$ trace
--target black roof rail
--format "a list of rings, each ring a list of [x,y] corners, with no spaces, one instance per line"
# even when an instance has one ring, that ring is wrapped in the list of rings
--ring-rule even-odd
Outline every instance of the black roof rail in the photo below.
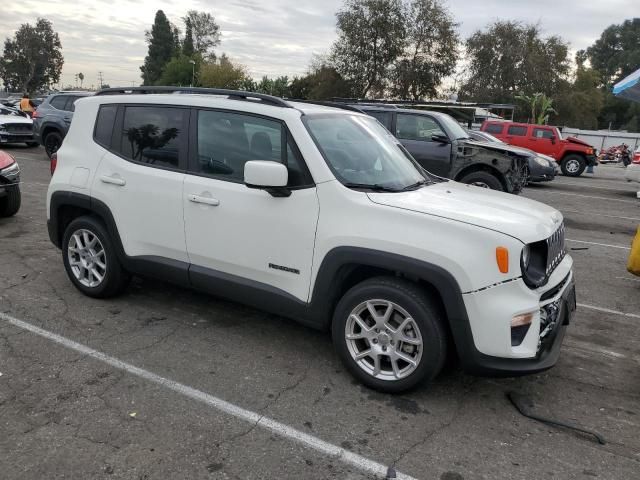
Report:
[[[345,110],[354,111],[360,113],[364,113],[362,110],[354,106],[332,101],[307,100],[296,99],[287,99],[293,102],[317,105],[331,107]]]
[[[126,87],[108,88],[98,91],[95,95],[115,95],[138,94],[193,94],[226,96],[230,99],[249,101],[258,101],[265,104],[275,106],[286,108],[294,108],[281,98],[275,96],[251,92],[235,90],[195,87],[148,86],[142,87]]]

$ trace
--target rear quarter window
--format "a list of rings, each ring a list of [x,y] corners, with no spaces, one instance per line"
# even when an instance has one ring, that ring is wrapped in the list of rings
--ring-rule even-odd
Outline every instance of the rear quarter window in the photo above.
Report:
[[[65,96],[59,95],[50,100],[50,105],[53,107],[59,110],[63,110],[65,109],[65,105],[67,102],[67,97]]]
[[[108,149],[110,148],[117,110],[117,105],[102,105],[99,110],[96,120],[94,132],[94,140],[99,144]]]
[[[488,124],[488,125],[485,130],[487,133],[496,134],[502,134],[503,132],[503,125],[499,124]]]

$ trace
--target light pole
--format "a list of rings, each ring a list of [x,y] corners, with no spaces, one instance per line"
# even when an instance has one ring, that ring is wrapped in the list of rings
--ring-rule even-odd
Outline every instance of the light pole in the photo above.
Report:
[[[190,86],[193,87],[195,82],[195,66],[196,62],[193,60],[188,61],[192,64],[192,81]]]

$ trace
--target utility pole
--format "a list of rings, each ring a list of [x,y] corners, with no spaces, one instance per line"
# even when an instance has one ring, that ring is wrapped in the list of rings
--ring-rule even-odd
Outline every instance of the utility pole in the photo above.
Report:
[[[100,71],[98,73],[98,81],[100,89],[104,88],[103,87],[103,73],[104,72]]]

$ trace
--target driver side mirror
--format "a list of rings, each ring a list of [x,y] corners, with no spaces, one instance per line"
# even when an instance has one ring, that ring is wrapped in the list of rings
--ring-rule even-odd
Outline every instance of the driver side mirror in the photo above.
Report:
[[[444,144],[449,144],[450,142],[449,138],[445,135],[439,134],[433,134],[431,138],[432,141]]]
[[[287,188],[288,180],[288,171],[285,165],[273,161],[254,160],[245,162],[244,171],[244,183],[248,188],[263,189],[275,197],[287,197],[291,195],[291,191]]]

